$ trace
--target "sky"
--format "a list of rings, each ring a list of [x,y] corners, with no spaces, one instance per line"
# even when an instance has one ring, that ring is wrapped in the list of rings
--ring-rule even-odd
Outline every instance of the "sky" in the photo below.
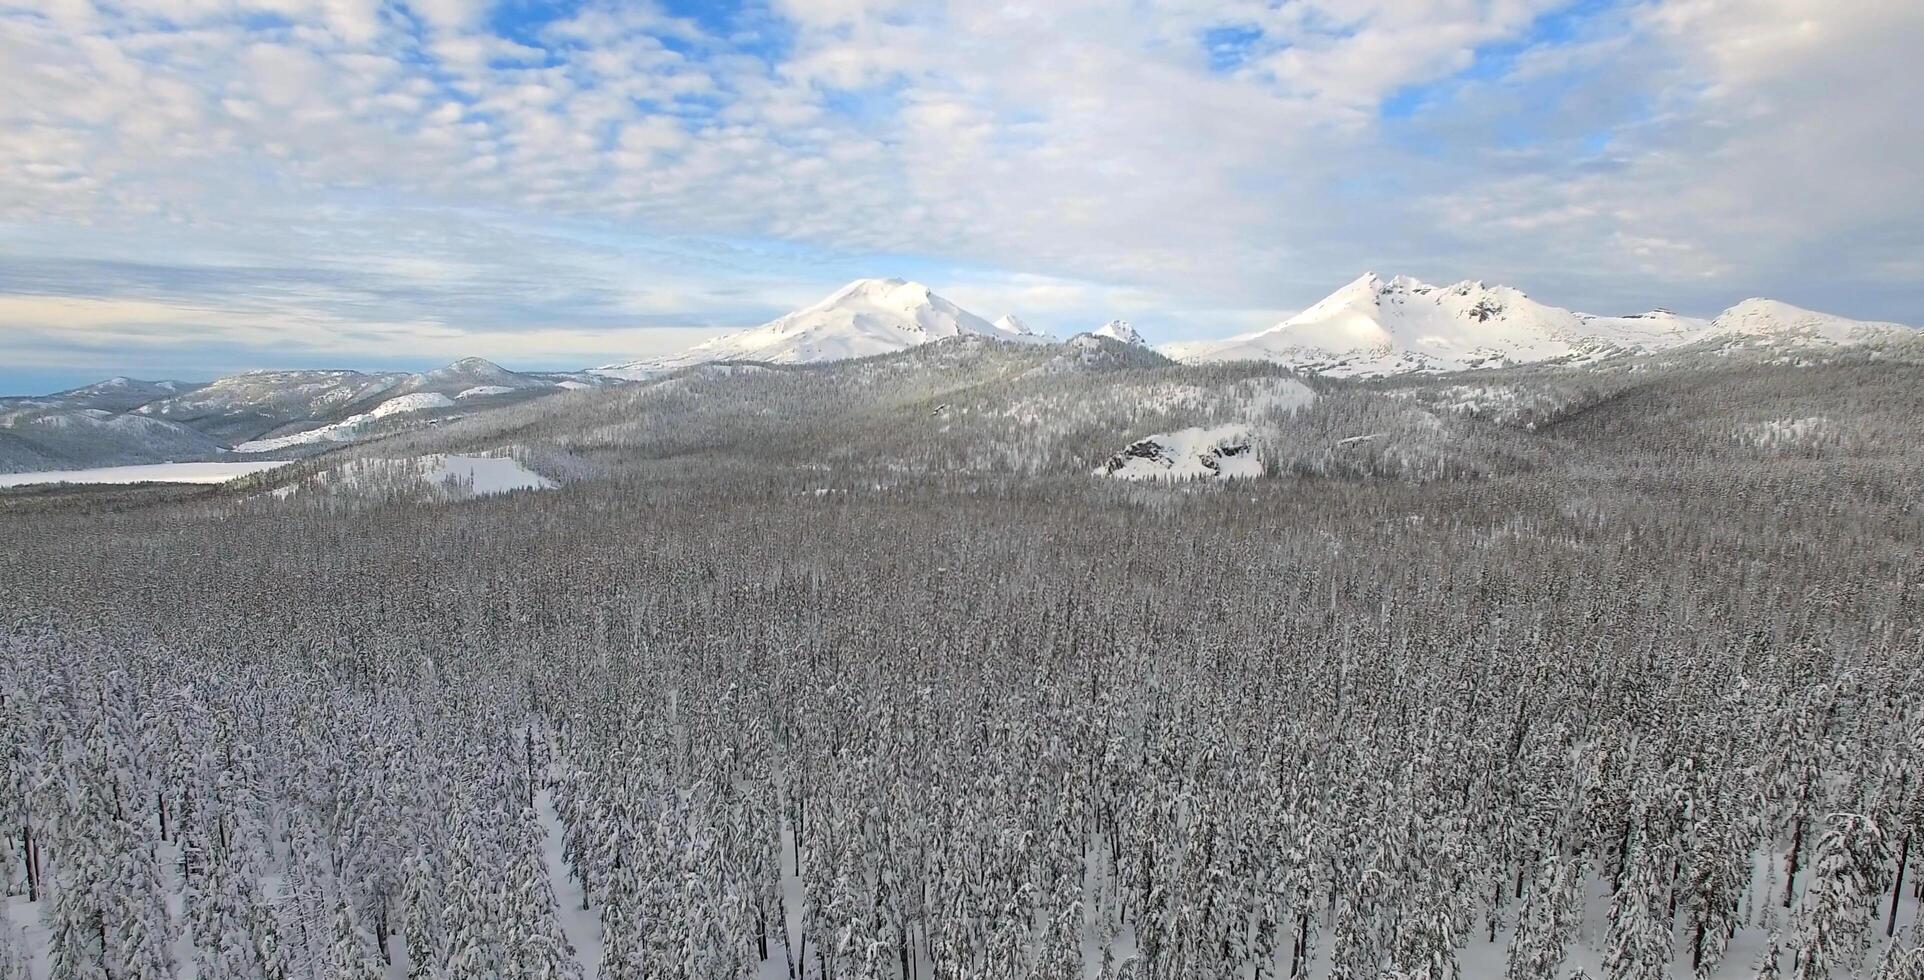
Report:
[[[1664,307],[1705,316],[1759,294],[1848,316],[1924,324],[1924,134],[1915,117],[1924,76],[1924,4],[1895,0],[901,0],[572,0],[554,4],[509,0],[0,0],[0,374],[0,392],[42,392],[115,374],[202,379],[241,369],[302,366],[420,368],[475,354],[521,369],[577,368],[667,351],[804,306],[858,276],[912,277],[985,318],[1007,313],[1063,335],[1123,316],[1154,342],[1222,336],[1268,326],[1365,272],[1506,283],[1554,305],[1607,314]]]

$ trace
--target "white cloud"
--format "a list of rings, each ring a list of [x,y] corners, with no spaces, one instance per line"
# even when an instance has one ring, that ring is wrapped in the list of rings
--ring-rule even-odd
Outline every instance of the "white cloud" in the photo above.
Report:
[[[936,288],[1051,323],[1162,311],[1173,333],[1250,329],[1276,310],[1305,304],[1366,266],[1447,278],[1512,279],[1553,301],[1604,306],[1710,304],[1765,292],[1819,306],[1874,278],[1880,307],[1839,311],[1915,320],[1924,288],[1893,275],[1924,253],[1923,134],[1906,124],[1908,94],[1923,87],[1924,6],[1781,0],[1650,0],[1588,14],[1575,29],[1537,30],[1552,0],[1160,0],[1123,15],[1101,0],[981,4],[791,0],[697,23],[646,4],[594,4],[505,38],[487,31],[489,6],[476,0],[416,0],[399,9],[356,0],[148,0],[106,9],[66,0],[0,13],[0,260],[149,261],[178,269],[166,295],[93,298],[237,302],[226,278],[193,285],[196,269],[321,269],[338,288],[309,328],[346,337],[356,321],[406,324],[463,289],[473,309],[506,309],[487,329],[632,316],[732,321],[852,274],[887,271],[887,255],[992,272]],[[1241,60],[1212,71],[1204,32],[1239,28]],[[1421,95],[1415,117],[1384,117],[1386,99]],[[536,227],[526,239],[489,234]]]

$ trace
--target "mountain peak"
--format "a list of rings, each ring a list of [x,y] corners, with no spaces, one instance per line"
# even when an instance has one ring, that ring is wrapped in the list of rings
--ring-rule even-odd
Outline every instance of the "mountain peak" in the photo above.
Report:
[[[932,294],[928,287],[918,282],[893,277],[881,278],[857,278],[832,293],[818,305],[824,306],[859,299],[884,300],[909,303],[926,301]]]
[[[921,283],[897,278],[866,278],[849,282],[820,301],[756,327],[717,337],[678,354],[598,368],[596,372],[616,377],[647,377],[698,364],[729,361],[795,364],[855,358],[895,352],[934,341],[970,335],[1006,340],[1027,339],[995,326],[938,295]]]
[[[1147,346],[1141,336],[1126,319],[1114,319],[1091,332],[1094,336],[1107,338],[1128,344],[1141,345]]]
[[[515,381],[522,380],[520,376],[485,358],[479,357],[467,357],[415,376],[416,381],[437,382],[453,379],[478,379]]]

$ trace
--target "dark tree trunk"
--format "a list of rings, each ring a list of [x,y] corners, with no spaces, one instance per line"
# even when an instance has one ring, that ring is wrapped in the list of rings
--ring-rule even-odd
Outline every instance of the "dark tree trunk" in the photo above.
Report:
[[[388,902],[383,889],[377,888],[375,893],[376,913],[376,938],[384,963],[392,965],[389,943]]]
[[[1306,973],[1307,934],[1309,926],[1308,912],[1299,912],[1298,927],[1292,949],[1291,972],[1291,978],[1302,977]]]
[[[1504,893],[1503,883],[1499,878],[1494,885],[1493,903],[1488,916],[1488,942],[1495,943],[1497,935],[1499,915],[1499,911],[1503,903]]]
[[[1904,878],[1914,832],[1907,832],[1901,846],[1897,867],[1892,899],[1887,922],[1887,937],[1894,937]]]
[[[1794,892],[1794,882],[1800,867],[1802,845],[1805,832],[1805,819],[1799,816],[1793,825],[1793,837],[1787,859],[1787,870],[1783,903],[1783,907],[1788,908],[1792,907]]]
[[[23,823],[21,834],[29,902],[38,902],[39,880],[37,852],[29,819]]]

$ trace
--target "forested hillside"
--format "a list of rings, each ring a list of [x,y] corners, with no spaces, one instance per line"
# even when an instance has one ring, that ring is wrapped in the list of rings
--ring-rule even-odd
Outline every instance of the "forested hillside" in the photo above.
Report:
[[[709,367],[632,388],[566,394],[346,450],[207,492],[0,494],[1,840],[10,930],[0,930],[0,978],[1075,978],[1924,978],[1924,436],[1917,367],[1870,357],[1808,367],[1693,361],[1578,374],[1539,369],[1377,382],[1306,382],[1272,366],[1134,367],[1115,375],[1037,370],[1052,351],[959,343],[846,366]],[[352,460],[482,451],[510,453],[559,487],[456,501],[387,494],[344,508],[269,494]],[[1263,479],[1124,484],[1089,472],[1137,437],[1231,420],[1263,428]]]

